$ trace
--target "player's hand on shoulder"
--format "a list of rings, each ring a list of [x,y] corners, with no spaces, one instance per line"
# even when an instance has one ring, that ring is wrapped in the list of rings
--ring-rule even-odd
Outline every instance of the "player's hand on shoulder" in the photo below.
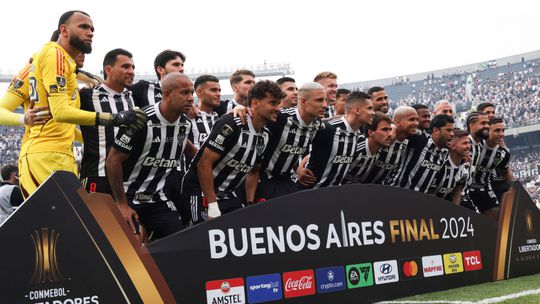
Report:
[[[123,127],[129,127],[136,131],[143,129],[148,119],[146,113],[142,110],[138,108],[135,108],[117,113],[98,113],[97,120],[97,124],[99,125]]]

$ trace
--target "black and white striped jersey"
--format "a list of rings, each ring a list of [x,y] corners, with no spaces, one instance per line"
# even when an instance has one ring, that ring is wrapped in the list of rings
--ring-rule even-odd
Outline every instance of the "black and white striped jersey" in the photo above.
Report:
[[[448,150],[445,148],[439,149],[435,144],[432,138],[428,138],[421,134],[409,137],[409,141],[406,152],[398,170],[393,178],[392,185],[424,193],[428,192],[438,172],[443,169],[444,164],[448,157]]]
[[[111,126],[81,126],[84,145],[83,155],[81,163],[80,175],[81,179],[89,177],[106,177],[105,166],[106,156],[114,141],[118,128]],[[80,89],[81,109],[94,112],[117,113],[131,109],[133,106],[133,102],[131,92],[126,90],[120,93],[116,92],[108,87],[104,84],[100,84],[93,89],[87,88]]]
[[[393,144],[380,150],[377,155],[369,171],[362,180],[362,183],[381,184],[385,183],[391,179],[399,167],[402,159],[406,151],[408,143],[408,139],[401,141],[395,140]]]
[[[468,193],[473,184],[473,180],[477,166],[481,160],[481,155],[483,148],[484,150],[485,141],[481,139],[479,142],[475,140],[472,135],[469,135],[469,139],[471,144],[471,148],[468,175],[468,177],[462,191],[462,196],[464,200],[468,200]]]
[[[189,138],[197,149],[201,149],[200,148],[210,133],[215,122],[218,118],[218,114],[215,112],[209,113],[203,112],[205,111],[200,111],[196,117],[190,119],[191,126],[191,131],[189,135]]]
[[[358,141],[363,141],[364,137],[359,130],[354,131],[344,117],[337,117],[324,122],[324,128],[318,131],[313,140],[309,159],[306,167],[312,171],[317,180],[316,184],[312,188],[316,189],[326,187],[340,185],[349,169],[350,166],[356,156],[356,150]]]
[[[220,117],[224,115],[233,109],[237,106],[241,105],[241,104],[237,102],[233,97],[231,100],[222,100],[220,101],[220,105],[216,108],[214,110],[218,115]]]
[[[322,124],[321,120],[317,119],[308,124],[303,121],[297,108],[288,108],[281,110],[278,114],[276,122],[268,124],[267,127],[272,135],[264,152],[262,161],[261,172],[270,178],[280,175],[292,176],[294,170],[298,165],[300,160],[308,151],[309,146]]]
[[[483,185],[491,184],[492,178],[496,168],[504,170],[508,168],[510,157],[510,153],[508,149],[499,145],[492,148],[485,144],[480,152],[473,176],[472,183],[474,187],[479,187]]]
[[[129,154],[129,158],[123,163],[124,189],[129,202],[136,204],[169,201],[163,191],[165,181],[172,169],[178,167],[187,142],[188,136],[191,126],[186,116],[182,114],[176,122],[168,122],[162,115],[159,109],[160,102],[143,108],[148,117],[147,127],[136,134],[132,134],[129,129],[120,129],[114,143],[114,148],[124,153]]]
[[[159,82],[149,82],[144,80],[140,80],[131,87],[131,91],[133,92],[133,97],[134,105],[141,108],[150,105],[160,102],[162,100],[162,96],[161,83]]]
[[[331,118],[335,116],[336,116],[335,110],[335,106],[329,104],[324,110],[324,118]]]
[[[257,162],[260,163],[263,152],[268,141],[268,130],[263,129],[258,133],[254,128],[252,122],[251,117],[247,116],[245,125],[242,124],[239,118],[234,118],[232,114],[228,114],[217,120],[210,134],[197,154],[191,164],[184,178],[183,187],[182,192],[189,195],[201,193],[197,168],[198,163],[205,149],[208,149],[220,155],[219,159],[213,164],[214,190],[218,199],[225,199],[235,197],[234,191],[241,183]]]
[[[374,162],[378,157],[378,153],[372,154],[369,148],[368,141],[367,137],[365,140],[357,142],[357,156],[353,161],[350,167],[349,171],[346,175],[344,182],[350,184],[360,183],[364,183],[367,178],[371,168]]]
[[[455,164],[449,156],[442,169],[436,174],[434,183],[432,185],[429,193],[435,196],[443,198],[447,200],[452,201],[451,194],[455,188],[459,185],[463,186],[468,178],[468,168],[463,164]]]

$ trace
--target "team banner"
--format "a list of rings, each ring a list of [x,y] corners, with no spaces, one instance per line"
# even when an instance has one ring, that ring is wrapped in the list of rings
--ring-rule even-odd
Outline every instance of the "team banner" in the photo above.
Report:
[[[176,298],[182,303],[261,303],[275,301],[286,303],[362,303],[492,281],[497,228],[494,221],[451,203],[417,192],[379,185],[353,185],[300,192],[246,208],[149,244],[148,248]]]
[[[0,303],[71,304],[123,303],[176,303],[147,250],[137,245],[125,226],[120,224],[119,212],[108,195],[90,195],[86,193],[74,175],[67,172],[56,172],[33,194],[22,204],[0,228],[0,241],[2,248],[0,255],[0,283],[3,287],[0,296]]]
[[[540,273],[540,212],[533,201],[528,194],[524,187],[518,182],[514,182],[512,188],[505,196],[504,203],[501,210],[501,215],[499,223],[499,233],[496,256],[497,260],[494,280],[507,279],[530,274]]]

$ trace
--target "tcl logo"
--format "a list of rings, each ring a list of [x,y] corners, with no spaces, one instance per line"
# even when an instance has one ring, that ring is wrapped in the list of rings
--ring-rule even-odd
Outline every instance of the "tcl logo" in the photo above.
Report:
[[[463,257],[464,261],[465,271],[473,271],[482,269],[481,252],[478,250],[474,251],[463,252]]]
[[[316,293],[314,278],[314,274],[313,270],[304,270],[300,271],[288,272],[283,273],[283,280],[284,292],[285,298],[290,298],[303,296],[308,295],[312,295]]]

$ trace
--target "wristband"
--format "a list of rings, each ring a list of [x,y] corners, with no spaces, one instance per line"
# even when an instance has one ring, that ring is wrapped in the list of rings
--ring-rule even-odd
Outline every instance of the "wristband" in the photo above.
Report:
[[[25,114],[20,114],[19,117],[18,122],[19,120],[20,125],[23,126],[25,125]]]
[[[220,216],[221,214],[219,207],[217,202],[213,202],[208,204],[208,216],[212,218],[216,218]]]

